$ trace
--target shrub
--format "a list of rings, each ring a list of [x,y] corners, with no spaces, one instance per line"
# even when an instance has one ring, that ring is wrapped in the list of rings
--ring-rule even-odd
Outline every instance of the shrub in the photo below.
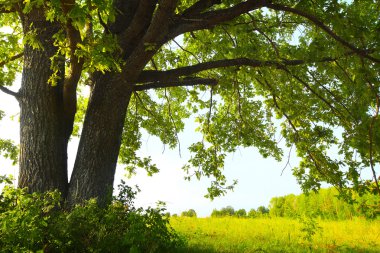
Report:
[[[246,210],[244,209],[240,209],[236,211],[235,214],[236,217],[243,218],[247,216]]]
[[[269,214],[269,209],[264,206],[259,206],[257,209],[257,213],[262,214],[260,215],[265,215]]]
[[[34,252],[42,250],[46,252],[168,252],[177,247],[181,246],[183,242],[169,225],[168,217],[164,215],[165,208],[161,205],[156,208],[149,208],[145,210],[133,207],[133,202],[136,192],[122,182],[119,194],[107,208],[100,208],[94,199],[75,207],[70,211],[64,211],[60,205],[60,196],[59,192],[36,193],[28,194],[25,189],[16,189],[7,184],[0,195],[0,248],[2,252]],[[5,179],[0,177],[0,183],[7,183]]]
[[[235,211],[233,207],[232,206],[229,206],[222,208],[220,212],[221,212],[222,216],[233,216],[235,213]]]
[[[197,217],[197,215],[194,209],[190,209],[187,211],[183,211],[181,214],[181,216],[186,217]]]
[[[248,213],[248,217],[250,218],[254,218],[258,217],[259,214],[258,213],[255,209],[252,208]]]
[[[222,215],[221,211],[217,210],[218,209],[213,209],[212,214],[211,212],[211,217],[222,217]]]
[[[234,216],[234,215],[238,216],[235,212],[234,208],[232,206],[228,206],[226,207],[225,207],[220,210],[214,209],[211,215],[211,217],[219,217]],[[242,212],[241,210],[238,211]],[[244,211],[245,213],[245,210]]]

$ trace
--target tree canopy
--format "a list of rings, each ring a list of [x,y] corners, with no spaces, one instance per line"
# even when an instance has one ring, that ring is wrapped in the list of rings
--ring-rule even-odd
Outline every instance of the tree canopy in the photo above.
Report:
[[[0,1],[0,22],[2,27],[0,35],[0,90],[17,98],[21,105],[20,186],[40,191],[56,187],[73,198],[97,197],[101,190],[81,189],[87,185],[108,185],[112,181],[117,159],[131,172],[140,167],[152,174],[158,170],[149,157],[138,157],[137,150],[141,147],[141,129],[157,137],[172,149],[181,144],[177,134],[184,129],[184,120],[194,114],[202,138],[189,147],[192,157],[184,168],[189,177],[212,177],[208,195],[211,199],[231,188],[222,172],[226,154],[234,152],[240,147],[256,147],[263,157],[271,156],[279,160],[288,158],[281,145],[285,143],[288,148],[295,148],[302,161],[292,170],[304,190],[318,189],[324,181],[342,190],[371,191],[380,193],[378,175],[380,156],[379,108],[380,104],[380,5],[374,0],[350,1],[326,0],[249,0],[245,1],[227,0],[143,0],[139,1],[59,0]],[[43,167],[43,163],[28,163],[34,154],[28,145],[38,138],[46,143],[34,144],[42,148],[55,150],[57,165],[47,165],[65,170],[65,143],[72,134],[80,136],[81,140],[70,184],[60,183],[66,174],[49,185],[32,183],[29,168]],[[0,151],[14,158],[14,151],[7,140],[0,140]],[[20,92],[11,90],[16,74],[23,72]],[[90,99],[81,96],[79,92],[84,85],[91,86]],[[56,172],[40,168],[45,171],[34,177],[49,177]],[[47,137],[39,136],[44,130],[52,134]],[[369,172],[373,179],[362,177],[363,173]],[[36,122],[35,131],[26,128]],[[53,104],[54,114],[46,113]],[[41,78],[29,77],[30,72]]]

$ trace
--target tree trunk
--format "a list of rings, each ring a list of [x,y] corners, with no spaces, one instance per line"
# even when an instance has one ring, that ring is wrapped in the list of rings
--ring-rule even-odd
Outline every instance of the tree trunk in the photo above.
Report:
[[[121,140],[125,117],[132,90],[127,88],[126,84],[120,81],[116,74],[112,73],[102,74],[98,73],[94,79],[94,85],[89,102],[77,155],[73,171],[70,182],[69,192],[67,201],[69,207],[82,202],[91,198],[97,198],[99,204],[103,206],[110,202],[112,194],[114,177]]]
[[[52,36],[58,31],[59,26],[45,20],[44,14],[41,9],[33,9],[30,13],[20,16],[23,24],[24,34],[28,34],[33,28],[36,33],[36,39],[41,43],[42,49],[33,49],[30,45],[26,45],[24,49],[24,62],[19,102],[20,106],[20,162],[19,187],[28,187],[29,192],[43,192],[49,190],[58,189],[65,196],[67,189],[67,144],[63,134],[62,119],[62,83],[54,87],[48,84],[48,80],[52,73],[50,69],[50,58],[56,53],[57,49],[53,45],[53,41]]]

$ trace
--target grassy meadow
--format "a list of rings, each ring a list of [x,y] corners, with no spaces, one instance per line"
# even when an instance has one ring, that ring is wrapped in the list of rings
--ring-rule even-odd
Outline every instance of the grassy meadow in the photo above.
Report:
[[[170,222],[174,229],[186,239],[188,244],[186,248],[178,252],[198,252],[202,253],[211,252],[297,252],[380,252],[380,220],[372,221],[357,218],[353,220],[335,221],[311,220],[299,220],[284,218],[267,218],[241,219],[233,217],[217,218],[204,218],[172,217]]]

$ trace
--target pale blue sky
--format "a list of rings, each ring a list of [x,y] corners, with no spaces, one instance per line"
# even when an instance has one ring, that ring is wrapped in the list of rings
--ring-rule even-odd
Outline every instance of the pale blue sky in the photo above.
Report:
[[[199,216],[208,216],[214,208],[218,209],[230,205],[236,209],[245,208],[247,211],[252,208],[256,208],[261,205],[268,206],[270,199],[275,196],[280,196],[291,193],[300,193],[301,191],[294,178],[289,167],[286,168],[281,176],[282,169],[285,167],[286,161],[280,163],[272,159],[263,159],[255,148],[240,149],[237,153],[227,156],[224,173],[229,181],[237,179],[238,183],[234,191],[228,192],[225,196],[217,198],[212,201],[203,197],[207,192],[207,188],[210,183],[210,179],[204,178],[199,181],[194,178],[189,182],[183,179],[185,175],[181,168],[186,162],[190,155],[184,147],[194,140],[194,129],[187,128],[180,136],[182,149],[181,159],[178,154],[178,150],[166,150],[162,154],[162,145],[156,137],[150,137],[142,149],[142,152],[152,156],[153,160],[161,170],[159,174],[152,177],[146,177],[144,171],[127,182],[139,185],[142,191],[139,195],[137,203],[140,205],[152,205],[156,200],[161,200],[167,203],[168,210],[172,213],[179,213],[184,210],[192,208],[196,210]],[[291,162],[294,166],[297,163],[293,153]],[[120,170],[119,174],[124,174]]]

